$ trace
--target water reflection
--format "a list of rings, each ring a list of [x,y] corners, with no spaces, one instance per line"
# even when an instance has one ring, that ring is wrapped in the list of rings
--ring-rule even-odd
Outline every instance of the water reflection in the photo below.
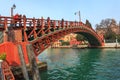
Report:
[[[67,67],[71,67],[76,65],[78,61],[79,57],[78,59],[78,54],[76,54],[76,52],[72,49],[61,49],[63,50],[59,49],[51,49],[47,50],[40,55],[39,58],[41,61],[47,61],[49,66],[48,67],[49,70],[57,68],[60,68],[65,67],[63,68]]]
[[[44,72],[41,73],[42,80],[119,80],[120,78],[120,59],[119,60],[120,53],[119,55],[120,49],[87,49],[49,49],[45,51],[39,56],[39,59],[42,61],[46,61],[48,64],[48,70]]]
[[[77,66],[77,71],[78,69],[80,73],[83,73],[76,76],[79,76],[79,79],[82,80],[90,80],[96,77],[92,76],[93,75],[97,74],[96,73],[94,70],[94,69],[96,66],[96,62],[99,62],[101,55],[101,50],[97,49],[96,48],[93,53],[93,50],[89,49],[86,49],[84,52],[84,53],[79,52],[80,56],[81,54],[80,58],[80,62],[79,60],[80,64],[80,65]]]

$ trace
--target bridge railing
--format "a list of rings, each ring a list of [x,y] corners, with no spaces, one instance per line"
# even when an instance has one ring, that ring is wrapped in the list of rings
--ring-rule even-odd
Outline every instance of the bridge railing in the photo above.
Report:
[[[54,30],[64,29],[68,28],[81,27],[85,29],[87,29],[92,32],[94,33],[95,32],[92,28],[85,25],[84,23],[75,21],[67,21],[63,19],[59,20],[52,20],[48,17],[47,19],[42,18],[44,17],[39,18],[35,19],[37,18],[26,18],[26,17],[24,14],[23,16],[18,18],[18,19],[13,18],[15,17],[10,17],[0,16],[0,30],[5,31],[9,30],[7,29],[12,27],[13,29],[16,28],[20,28],[24,30],[24,31],[28,30],[32,30],[32,32],[28,35],[29,36],[24,38],[27,38],[23,41],[25,41],[29,38],[32,33],[35,33],[36,37],[35,35],[36,38],[37,34],[35,31],[38,29],[39,29],[39,32],[37,33],[42,33],[40,32],[46,33],[47,31],[47,33],[51,31],[51,30],[55,31]]]
[[[84,23],[80,22],[74,21],[64,21],[64,19],[60,20],[50,20],[49,16],[47,19],[40,18],[42,19],[38,18],[40,19],[31,18],[27,18],[24,16],[16,20],[15,21],[14,17],[10,17],[0,16],[0,28],[5,30],[9,27],[14,27],[19,26],[20,27],[25,26],[22,28],[32,27],[36,26],[36,27],[40,28],[39,27],[43,26],[47,26],[54,27],[52,26],[56,27],[54,26],[58,27],[62,27],[60,28],[68,27],[79,26]]]

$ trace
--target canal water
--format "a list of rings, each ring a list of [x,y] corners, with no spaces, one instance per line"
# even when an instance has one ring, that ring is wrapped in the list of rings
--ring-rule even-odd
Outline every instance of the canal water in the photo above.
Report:
[[[48,70],[40,73],[41,79],[42,80],[120,80],[120,49],[52,49],[50,48],[46,50],[41,54],[40,54],[38,58],[42,61],[43,61],[47,62],[48,66]]]

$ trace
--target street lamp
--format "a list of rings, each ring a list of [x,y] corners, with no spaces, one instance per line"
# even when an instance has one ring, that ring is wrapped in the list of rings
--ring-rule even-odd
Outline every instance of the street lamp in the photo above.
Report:
[[[14,3],[13,6],[11,8],[11,17],[13,17],[13,9],[17,8],[16,7],[16,5]]]
[[[78,13],[79,18],[79,22],[81,22],[81,16],[80,11],[76,12],[75,13],[76,16]]]

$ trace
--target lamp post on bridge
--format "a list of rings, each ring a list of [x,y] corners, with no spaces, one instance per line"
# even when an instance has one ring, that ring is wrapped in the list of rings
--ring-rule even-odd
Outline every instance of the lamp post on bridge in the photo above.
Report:
[[[79,22],[81,22],[81,16],[80,11],[76,12],[74,14],[79,16]]]
[[[16,7],[16,5],[14,3],[13,6],[11,8],[11,17],[13,17],[13,9],[17,8]]]

